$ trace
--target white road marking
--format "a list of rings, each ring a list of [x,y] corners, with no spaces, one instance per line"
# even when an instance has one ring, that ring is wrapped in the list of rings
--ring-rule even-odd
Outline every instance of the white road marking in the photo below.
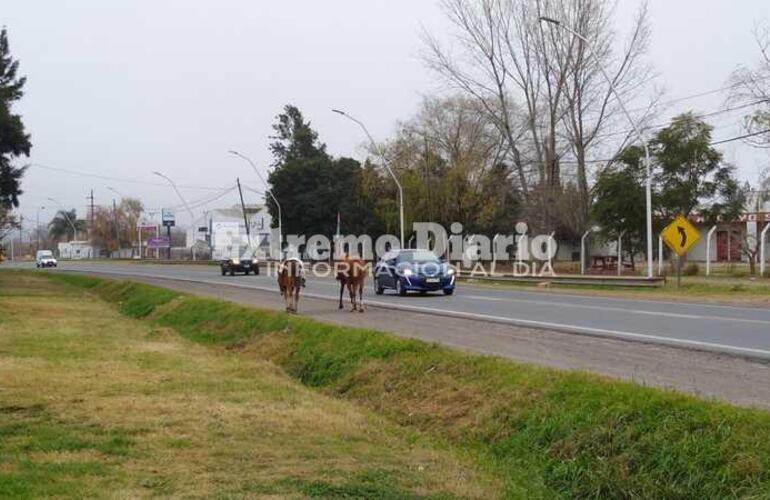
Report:
[[[770,320],[762,320],[719,316],[699,315],[646,310],[630,309],[614,307],[583,304],[574,304],[541,300],[495,297],[476,296],[463,294],[463,298],[478,300],[482,300],[504,302],[515,302],[549,306],[550,307],[560,307],[629,313],[641,315],[649,315],[659,317],[669,317],[683,319],[708,320],[751,323],[756,324],[770,325]]]
[[[456,311],[420,306],[414,306],[376,301],[368,301],[369,306],[420,313],[453,317],[464,319],[478,320],[519,326],[574,333],[579,333],[608,338],[618,338],[653,343],[749,356],[754,357],[770,358],[770,351],[761,349],[749,348],[709,342],[674,338],[665,336],[596,328],[541,321]],[[150,274],[109,270],[105,271],[84,270],[69,270],[75,272],[90,272],[157,279],[167,279],[175,281],[222,285],[238,288],[273,292],[277,292],[276,288],[254,285],[247,285],[230,281],[204,280],[192,278],[162,276]],[[303,293],[304,297],[326,300],[335,300],[339,298],[326,295],[310,293]]]

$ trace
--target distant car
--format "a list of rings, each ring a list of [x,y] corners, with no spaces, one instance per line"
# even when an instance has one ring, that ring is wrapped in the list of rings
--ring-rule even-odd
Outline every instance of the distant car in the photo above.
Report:
[[[36,254],[36,267],[39,268],[57,267],[58,263],[51,250],[39,250]]]
[[[233,276],[237,273],[242,273],[247,275],[253,272],[257,276],[259,273],[258,259],[254,258],[227,258],[220,261],[221,272],[222,276],[229,274]]]
[[[382,295],[386,289],[394,289],[399,295],[404,296],[410,291],[425,293],[432,291],[441,291],[446,295],[452,295],[455,289],[456,281],[455,270],[447,263],[440,259],[430,251],[417,249],[404,249],[386,253],[376,265],[374,271],[374,284],[375,294]]]

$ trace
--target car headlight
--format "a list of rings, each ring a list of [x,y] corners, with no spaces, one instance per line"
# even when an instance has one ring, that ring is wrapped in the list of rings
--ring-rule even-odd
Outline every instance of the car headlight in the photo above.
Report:
[[[403,273],[405,277],[409,277],[413,275],[415,273],[412,271],[413,270],[408,268],[404,270]]]
[[[240,263],[240,259],[232,259],[232,264],[235,265],[239,265]]]
[[[455,274],[455,270],[453,268],[449,268],[447,271],[447,275],[451,275],[450,276]]]
[[[254,258],[253,260],[252,258],[252,264],[254,264],[254,265],[258,264],[258,259]]]

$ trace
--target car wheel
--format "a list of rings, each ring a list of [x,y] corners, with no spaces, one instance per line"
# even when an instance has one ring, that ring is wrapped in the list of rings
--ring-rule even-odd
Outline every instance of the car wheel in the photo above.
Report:
[[[400,279],[396,281],[396,291],[399,296],[405,296],[407,295],[407,291],[403,286],[401,281]]]
[[[253,271],[255,276],[260,274],[260,271],[258,266],[256,267],[255,267]]]
[[[249,270],[245,270],[244,273],[247,277],[248,276],[250,272]]]
[[[384,291],[384,288],[380,285],[379,281],[376,277],[373,281],[374,285],[375,294],[378,295],[383,295]]]
[[[226,270],[223,268],[221,268],[221,275],[224,276],[226,275]]]
[[[454,290],[455,289],[444,289],[443,291],[444,295],[446,295],[448,296],[453,294]]]
[[[230,276],[235,276],[235,272],[234,270],[230,270]]]

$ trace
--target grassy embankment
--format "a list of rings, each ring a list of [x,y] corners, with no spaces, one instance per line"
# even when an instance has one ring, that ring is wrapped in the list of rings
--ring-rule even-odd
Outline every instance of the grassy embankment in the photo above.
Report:
[[[327,325],[301,318],[180,294],[142,285],[65,275],[55,277],[117,305],[117,309],[126,316],[143,319],[155,332],[175,332],[191,342],[183,354],[203,352],[207,356],[224,356],[228,364],[273,362],[305,385],[324,393],[376,412],[435,445],[465,450],[477,468],[497,478],[507,496],[536,498],[573,497],[699,498],[770,497],[770,414],[574,372],[563,372],[461,353],[417,341],[399,339],[385,334]],[[214,398],[229,385],[220,383],[210,389]],[[301,392],[303,397],[316,398],[318,393]],[[190,447],[197,453],[199,442]]]
[[[307,388],[265,359],[193,343],[166,327],[122,316],[114,307],[82,289],[28,273],[0,272],[0,498],[60,497],[229,496],[415,497],[434,493],[438,497],[493,497],[501,484],[446,448],[438,448],[417,435],[349,402],[337,400]],[[120,309],[129,316],[143,316],[155,306],[172,300],[176,295],[160,289],[141,288],[110,296],[128,299]],[[123,287],[102,288],[115,294]]]

